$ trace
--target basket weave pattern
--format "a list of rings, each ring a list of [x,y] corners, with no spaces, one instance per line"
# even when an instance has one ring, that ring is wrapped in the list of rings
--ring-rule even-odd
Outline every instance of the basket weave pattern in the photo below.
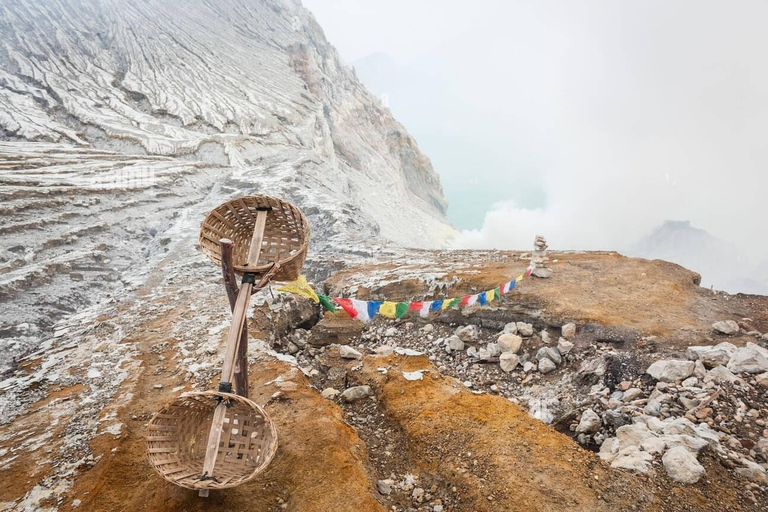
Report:
[[[222,489],[236,486],[251,479],[268,465],[274,456],[277,448],[277,435],[274,425],[265,412],[255,403],[243,397],[231,394],[208,391],[184,394],[158,412],[148,424],[147,447],[149,462],[162,477],[175,484],[190,489]],[[219,398],[229,401],[215,465],[214,478],[201,480],[207,442],[214,410]]]
[[[210,212],[203,222],[200,235],[200,246],[203,253],[217,264],[221,265],[221,258],[219,242],[223,237],[234,241],[233,258],[235,271],[242,273],[264,274],[269,270],[271,263],[280,262],[281,268],[274,278],[279,281],[290,281],[298,278],[306,257],[310,235],[308,222],[302,212],[290,203],[273,197],[260,195],[242,197],[226,202]],[[251,241],[255,223],[256,211],[269,208],[258,265],[254,266],[246,266]]]

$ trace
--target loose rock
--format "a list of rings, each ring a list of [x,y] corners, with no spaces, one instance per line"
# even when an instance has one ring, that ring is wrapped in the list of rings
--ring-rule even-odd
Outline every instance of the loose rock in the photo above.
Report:
[[[543,358],[545,359],[540,360],[538,365],[540,373],[547,374],[556,369],[556,366],[554,362],[547,358]]]
[[[576,334],[576,325],[573,323],[569,323],[562,326],[561,331],[562,337],[568,340],[573,338]]]
[[[705,469],[697,460],[695,456],[685,448],[681,446],[677,446],[666,451],[662,457],[662,461],[665,469],[670,478],[678,482],[686,484],[695,484],[705,473]]]
[[[731,320],[724,321],[720,321],[713,324],[712,326],[715,331],[722,334],[729,335],[738,333],[740,329],[738,325],[735,321]]]
[[[683,380],[692,375],[695,365],[693,361],[673,360],[661,360],[653,363],[645,372],[657,380],[664,382],[672,383]]]
[[[370,386],[364,385],[362,386],[358,386],[346,389],[341,395],[341,398],[346,402],[353,402],[367,397],[372,394],[372,390]]]
[[[520,336],[513,334],[501,334],[497,341],[498,345],[503,353],[508,352],[514,353],[518,353],[522,345],[523,340]]]
[[[594,434],[601,428],[601,419],[599,415],[591,409],[586,409],[582,414],[580,421],[576,428],[576,432],[579,433]]]
[[[512,371],[518,366],[519,362],[519,357],[515,353],[509,352],[505,352],[501,354],[499,360],[501,369],[506,372]]]

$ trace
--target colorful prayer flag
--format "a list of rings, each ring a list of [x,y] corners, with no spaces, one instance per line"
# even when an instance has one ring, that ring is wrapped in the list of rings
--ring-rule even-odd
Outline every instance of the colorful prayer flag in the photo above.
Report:
[[[319,302],[323,307],[326,310],[336,314],[336,309],[332,302],[331,298],[322,294],[318,294],[318,298]]]
[[[423,317],[427,317],[429,313],[432,309],[432,301],[423,301],[422,303],[422,307],[420,311],[420,316]]]
[[[382,315],[388,318],[395,318],[396,314],[396,303],[389,301],[384,301],[381,305],[379,312]]]
[[[355,299],[351,299],[352,305],[357,312],[357,319],[361,321],[366,323],[370,321],[371,319],[368,312],[368,302],[366,301]]]
[[[313,288],[308,283],[305,276],[301,275],[295,280],[286,284],[276,290],[278,291],[296,294],[309,298],[316,303],[320,302],[319,299]]]
[[[353,307],[351,299],[339,298],[332,299],[345,311],[350,318],[357,318],[358,314],[357,310]]]
[[[480,305],[483,306],[487,304],[486,293],[487,292],[480,292],[482,293],[478,294],[478,299],[477,299]]]
[[[373,320],[375,316],[382,304],[382,301],[368,301],[368,309],[367,307],[368,315],[370,320]]]
[[[402,302],[398,302],[396,307],[396,311],[395,318],[399,319],[403,317],[409,310],[410,308],[409,309],[410,304],[408,303]]]

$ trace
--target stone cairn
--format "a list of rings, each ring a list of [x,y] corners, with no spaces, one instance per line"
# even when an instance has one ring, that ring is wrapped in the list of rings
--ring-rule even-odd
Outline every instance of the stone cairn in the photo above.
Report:
[[[532,274],[537,277],[542,278],[549,278],[552,274],[552,270],[546,267],[546,262],[550,260],[546,255],[546,251],[548,246],[544,237],[537,235],[534,242],[534,248],[531,260],[535,267],[535,268]]]

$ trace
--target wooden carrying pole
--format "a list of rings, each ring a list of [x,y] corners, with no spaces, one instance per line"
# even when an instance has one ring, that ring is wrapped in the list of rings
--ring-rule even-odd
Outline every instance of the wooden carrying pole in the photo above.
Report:
[[[253,273],[246,273],[239,291],[233,312],[233,319],[227,342],[225,355],[222,370],[221,382],[219,388],[219,392],[231,392],[236,357],[244,327],[245,319],[254,285],[255,277]],[[220,443],[227,408],[225,402],[221,401],[214,410],[204,461],[202,479],[213,478],[213,474]],[[254,230],[248,253],[247,266],[257,266],[260,255],[264,231],[266,224],[267,210],[259,210],[256,214]],[[200,496],[208,496],[208,491],[204,489],[200,491]],[[270,279],[271,271],[262,280],[259,284]]]
[[[232,252],[234,242],[228,239],[221,239],[220,241],[222,274],[230,305],[231,310],[234,311],[238,295],[238,287],[236,275],[234,270]],[[236,394],[248,398],[248,392],[247,352],[248,346],[247,321],[245,322],[240,337],[236,359],[233,381],[234,389]]]

